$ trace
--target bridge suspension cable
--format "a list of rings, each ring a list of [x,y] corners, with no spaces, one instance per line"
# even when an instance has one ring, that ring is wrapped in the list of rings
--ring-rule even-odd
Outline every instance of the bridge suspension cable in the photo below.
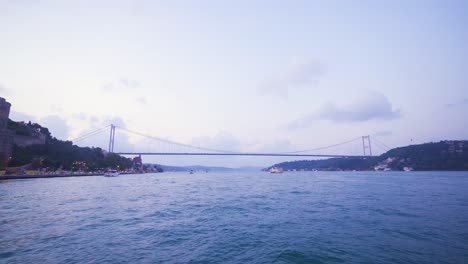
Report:
[[[373,144],[385,152],[387,152],[387,151],[391,149],[383,143],[377,140],[376,141],[374,137],[373,140]]]
[[[116,126],[115,127],[123,131],[125,131],[129,133],[141,136],[146,138],[155,140],[170,144],[171,144],[179,146],[186,147],[203,151],[208,151],[222,153],[235,153],[235,152],[223,150],[208,148],[201,147],[188,144],[180,143],[165,139],[158,137],[148,135],[138,132],[134,131],[124,128]]]
[[[115,127],[122,131],[160,142],[182,147],[203,151],[213,152],[215,153],[202,153],[182,151],[180,152],[136,152],[132,153],[128,152],[122,152],[119,154],[134,154],[157,155],[227,155],[250,156],[307,156],[340,157],[363,157],[372,156],[370,149],[370,136],[357,137],[346,141],[330,145],[314,148],[306,149],[295,151],[288,151],[272,153],[253,153],[233,151],[210,148],[181,143],[158,137],[149,135],[111,124],[106,126],[84,134],[72,139],[74,143],[82,141],[105,131],[111,126],[111,136],[109,143],[109,152],[113,152],[114,137],[112,135],[115,135]],[[363,139],[364,156],[354,155],[318,154],[305,153],[310,152],[327,149],[344,145]],[[379,140],[373,137],[373,141],[381,150],[388,151],[390,148]],[[369,155],[366,155],[366,146],[364,141],[367,137],[368,143]]]
[[[184,147],[195,149],[203,151],[207,151],[228,154],[242,154],[242,152],[238,152],[209,148],[201,147],[188,144],[181,143],[165,139],[158,137],[147,135],[136,131],[130,130],[126,128],[116,126],[116,128],[129,133],[151,139],[166,143]],[[335,144],[330,145],[316,148],[301,150],[297,151],[283,152],[277,152],[283,154],[297,154],[314,151],[326,149],[343,145],[354,142],[361,139],[361,137],[356,137],[356,138]]]
[[[73,139],[71,141],[75,143],[79,142],[86,139],[103,132],[107,130],[110,126],[111,125],[107,125],[107,126],[101,128],[84,134]]]
[[[373,135],[372,140],[375,142],[373,143],[378,143],[380,144],[388,150],[392,149],[387,145],[381,141],[379,140],[374,136]]]
[[[281,153],[287,154],[300,153],[309,152],[313,151],[326,149],[330,148],[347,144],[361,139],[361,137],[358,137],[353,139],[339,143],[327,146],[310,149],[296,151],[288,152],[283,152]]]

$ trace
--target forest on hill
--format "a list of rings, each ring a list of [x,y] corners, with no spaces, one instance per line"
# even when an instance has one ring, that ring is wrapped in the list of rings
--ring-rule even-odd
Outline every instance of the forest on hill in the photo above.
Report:
[[[464,140],[453,140],[447,141],[434,142],[395,148],[388,151],[380,156],[363,159],[357,158],[335,158],[319,160],[302,160],[279,163],[265,169],[266,171],[274,167],[279,167],[285,170],[333,170],[344,170],[348,171],[355,170],[413,170],[421,171],[440,170],[465,171],[468,170],[468,141]]]
[[[45,144],[36,144],[23,147],[14,144],[12,156],[8,163],[8,167],[15,167],[29,165],[29,169],[37,169],[46,168],[50,170],[55,170],[59,169],[75,171],[87,171],[104,170],[110,168],[124,170],[132,167],[132,160],[113,153],[107,153],[101,148],[80,147],[74,144],[70,141],[63,141],[51,136],[51,134],[47,128],[35,123],[19,123],[10,120],[8,123],[8,129],[12,130],[18,135],[30,136],[38,132],[45,136]]]

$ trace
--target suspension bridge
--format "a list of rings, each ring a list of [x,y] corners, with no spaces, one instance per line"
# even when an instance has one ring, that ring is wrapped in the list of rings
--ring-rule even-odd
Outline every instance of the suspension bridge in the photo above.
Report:
[[[385,151],[391,149],[382,142],[368,135],[358,137],[345,141],[330,145],[313,148],[294,151],[266,152],[241,152],[226,150],[210,148],[177,142],[159,137],[149,135],[111,124],[107,126],[82,135],[72,140],[75,144],[100,134],[109,133],[108,152],[126,156],[130,155],[137,156],[145,155],[162,156],[229,156],[286,157],[308,157],[331,158],[368,158],[373,157],[372,146],[376,146]],[[138,136],[151,141],[159,143],[157,147],[158,151],[115,151],[115,142],[117,130],[130,135]],[[352,143],[361,145],[361,154],[345,154],[330,152],[327,153],[319,152],[332,149]],[[164,150],[169,146],[171,150]],[[166,148],[162,148],[164,144]]]

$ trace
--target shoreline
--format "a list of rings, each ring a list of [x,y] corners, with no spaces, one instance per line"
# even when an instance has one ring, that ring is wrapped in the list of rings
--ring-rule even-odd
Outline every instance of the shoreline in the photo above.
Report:
[[[81,173],[73,174],[69,173],[66,173],[62,174],[49,174],[29,175],[25,174],[21,175],[0,175],[0,180],[4,180],[25,179],[29,179],[44,178],[48,178],[69,177],[77,177],[98,176],[104,176],[104,173]],[[140,173],[120,173],[120,175],[137,174],[142,174]]]

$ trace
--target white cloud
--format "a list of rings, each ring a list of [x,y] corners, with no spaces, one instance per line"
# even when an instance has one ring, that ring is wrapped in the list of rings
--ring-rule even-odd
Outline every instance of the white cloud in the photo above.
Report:
[[[136,98],[137,103],[141,104],[142,105],[146,105],[147,103],[146,99],[144,97],[140,96]]]
[[[462,106],[468,106],[468,98],[463,98],[465,99],[460,100],[457,102],[446,104],[445,106],[450,108]]]
[[[55,115],[51,115],[40,119],[40,125],[48,128],[52,135],[58,139],[62,140],[66,140],[68,139],[69,131],[69,127],[65,119]]]
[[[394,109],[391,103],[387,97],[381,93],[377,92],[369,92],[363,97],[347,105],[339,106],[332,103],[325,104],[323,107],[313,114],[307,115],[288,124],[286,128],[293,129],[299,129],[311,126],[315,120],[326,120],[334,122],[362,122],[372,120],[387,120],[396,119],[401,117],[401,111],[398,109]]]
[[[13,111],[11,111],[10,114],[9,118],[15,121],[20,121],[29,122],[29,121],[33,122],[37,122],[35,117],[31,115],[19,112]]]
[[[105,92],[117,92],[128,91],[132,91],[136,88],[140,87],[141,85],[139,81],[123,78],[115,82],[111,82],[107,83],[102,86],[101,85],[101,90]]]
[[[90,121],[89,124],[91,124],[88,128],[80,132],[78,136],[75,138],[74,143],[80,146],[99,147],[103,149],[108,150],[109,141],[110,133],[110,127],[104,129],[111,124],[113,124],[121,128],[126,128],[127,126],[125,121],[121,117],[111,116],[102,117],[92,116],[88,115],[84,113],[78,113],[74,114],[74,118],[82,120]],[[114,144],[114,152],[132,152],[143,146],[138,146],[138,143],[133,143],[130,139],[130,135],[121,130],[117,129],[116,128],[116,132]],[[80,135],[86,135],[92,133],[89,137],[80,137]],[[93,134],[94,131],[98,131],[97,133]]]
[[[267,153],[280,153],[289,152],[297,150],[297,148],[288,140],[277,140],[275,141],[264,145],[260,148],[260,152]]]
[[[2,94],[9,94],[10,92],[11,91],[4,86],[5,85],[0,84],[0,97],[2,97]]]
[[[206,136],[196,137],[192,139],[192,145],[207,148],[221,150],[225,150],[231,152],[236,152],[241,151],[241,144],[238,138],[227,132],[222,131],[219,132],[213,137]]]
[[[372,134],[375,136],[383,136],[381,137],[389,136],[393,134],[393,132],[389,130],[384,130],[382,131],[378,131]]]
[[[287,96],[290,89],[303,89],[312,88],[317,86],[320,78],[322,78],[326,71],[324,65],[317,61],[311,60],[303,62],[299,63],[297,62],[287,67],[284,72],[280,73],[273,77],[269,78],[257,87],[257,91],[261,94],[276,94],[282,96]]]

